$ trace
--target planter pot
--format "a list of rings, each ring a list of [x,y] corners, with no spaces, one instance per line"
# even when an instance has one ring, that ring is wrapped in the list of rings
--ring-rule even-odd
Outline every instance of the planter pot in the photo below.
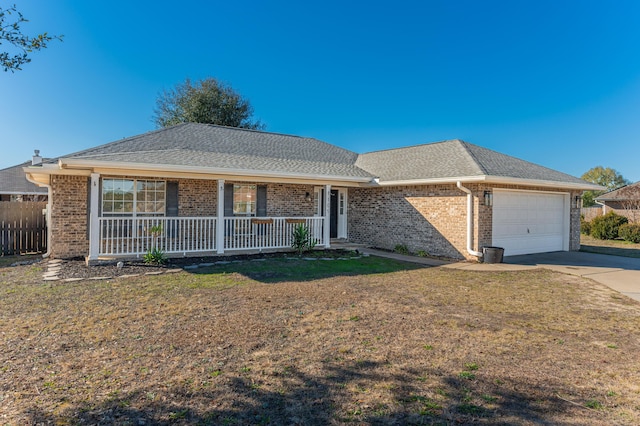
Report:
[[[482,247],[483,259],[483,263],[502,263],[504,254],[504,248],[498,247]]]

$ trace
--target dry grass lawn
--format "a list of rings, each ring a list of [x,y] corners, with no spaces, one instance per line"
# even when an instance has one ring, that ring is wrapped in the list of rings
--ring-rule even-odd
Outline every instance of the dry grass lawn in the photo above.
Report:
[[[242,262],[204,271],[101,281],[43,283],[42,264],[0,268],[0,424],[119,424],[306,425],[347,424],[367,425],[442,424],[569,425],[640,424],[640,305],[592,281],[548,271],[493,273],[419,268],[373,257],[354,260],[326,262],[321,272],[317,262],[271,260],[264,262]],[[289,280],[286,271],[308,274],[306,279]]]

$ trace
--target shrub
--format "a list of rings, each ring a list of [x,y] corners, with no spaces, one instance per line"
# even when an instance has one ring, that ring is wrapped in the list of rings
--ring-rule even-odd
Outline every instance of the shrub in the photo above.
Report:
[[[619,234],[619,227],[628,222],[627,218],[612,212],[610,212],[605,215],[594,218],[591,223],[591,235],[596,238],[604,240],[618,238]]]
[[[619,236],[626,241],[634,243],[640,243],[640,224],[635,224],[627,223],[619,226]]]
[[[164,253],[161,249],[154,247],[153,249],[149,249],[143,257],[144,262],[148,264],[162,265],[166,263],[167,259]]]
[[[303,224],[299,224],[293,229],[292,240],[292,248],[300,255],[304,252],[312,250],[315,246],[317,242],[311,235],[308,228]]]
[[[580,226],[580,230],[581,234],[588,235],[590,235],[592,226],[591,227],[591,222],[586,221],[583,217],[581,217]]]
[[[397,253],[401,254],[406,255],[410,254],[409,250],[407,246],[403,244],[398,244],[394,247],[394,251]]]

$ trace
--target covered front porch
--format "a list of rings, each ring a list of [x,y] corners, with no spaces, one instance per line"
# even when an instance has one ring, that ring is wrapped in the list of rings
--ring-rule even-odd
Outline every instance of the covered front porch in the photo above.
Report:
[[[318,248],[331,248],[331,237],[346,236],[346,187],[338,190],[329,185],[259,183],[250,185],[219,179],[207,182],[184,179],[179,181],[140,179],[132,178],[135,187],[152,187],[156,198],[163,198],[162,214],[140,213],[135,206],[149,202],[149,190],[144,194],[138,190],[132,190],[132,214],[112,214],[109,209],[117,204],[109,199],[111,190],[119,197],[120,192],[109,187],[113,178],[94,173],[91,176],[91,190],[89,212],[89,253],[87,260],[124,257],[139,257],[154,249],[161,250],[165,255],[174,256],[205,255],[290,249],[292,245],[294,230],[301,225],[305,227],[312,243]],[[255,198],[255,206],[239,205],[244,197]],[[246,185],[255,189],[252,195],[244,192]],[[120,204],[112,210],[122,210]]]
[[[302,224],[306,227],[311,239],[317,247],[327,248],[331,245],[324,232],[328,222],[324,217],[227,217],[220,219],[216,217],[165,217],[143,218],[113,218],[102,217],[98,218],[100,224],[98,257],[140,256],[153,249],[162,250],[166,255],[221,254],[232,251],[255,251],[287,249],[292,247],[294,229]]]

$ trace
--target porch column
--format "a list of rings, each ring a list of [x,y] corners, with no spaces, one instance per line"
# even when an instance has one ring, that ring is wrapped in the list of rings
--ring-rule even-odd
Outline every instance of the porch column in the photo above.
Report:
[[[330,216],[331,208],[330,210],[331,196],[331,185],[325,185],[324,196],[325,197],[324,204],[324,210],[323,214],[324,218],[323,237],[325,248],[330,248]]]
[[[99,208],[99,196],[100,174],[96,173],[91,174],[90,188],[89,211],[90,213],[88,227],[89,225],[89,252],[88,261],[97,260],[99,255],[100,239]]]
[[[217,204],[217,210],[216,233],[216,248],[218,254],[224,254],[224,195],[225,179],[218,179]]]

